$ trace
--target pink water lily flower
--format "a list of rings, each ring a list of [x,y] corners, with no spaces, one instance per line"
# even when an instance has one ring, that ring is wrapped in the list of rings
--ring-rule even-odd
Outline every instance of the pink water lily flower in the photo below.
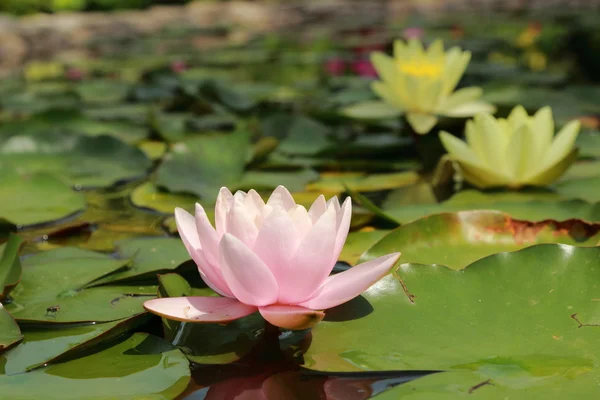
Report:
[[[175,213],[178,230],[188,252],[197,265],[202,278],[220,297],[182,297],[154,299],[145,302],[144,306],[148,311],[170,319],[188,322],[206,322],[225,323],[259,311],[265,320],[278,327],[290,329],[303,329],[313,326],[324,317],[324,310],[341,304],[357,296],[389,272],[398,259],[399,253],[390,254],[358,265],[344,272],[329,276],[339,256],[348,234],[351,216],[351,202],[348,197],[341,207],[336,197],[327,201],[320,195],[309,209],[297,204],[287,189],[280,185],[265,203],[255,190],[246,193],[239,191],[234,195],[225,187],[220,190],[215,209],[215,229],[211,224],[202,206],[196,203],[195,216],[177,207]]]

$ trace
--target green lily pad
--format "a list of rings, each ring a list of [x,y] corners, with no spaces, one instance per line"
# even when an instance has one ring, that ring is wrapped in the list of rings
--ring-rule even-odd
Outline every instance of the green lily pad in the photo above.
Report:
[[[0,302],[0,353],[18,344],[23,338],[19,327],[9,312],[5,310],[4,306]]]
[[[443,265],[456,270],[462,269],[478,259],[497,253],[517,250],[540,243],[560,243],[581,246],[595,246],[600,244],[600,224],[590,224],[574,220],[565,222],[545,221],[535,223],[513,219],[505,214],[493,211],[465,211],[456,213],[444,213],[430,216],[402,226],[385,236],[364,254],[361,261],[364,261],[397,251],[401,252],[400,262],[406,263]]]
[[[214,324],[205,324],[183,323],[162,318],[165,327],[166,337],[173,338],[172,343],[180,348],[191,361],[203,364],[223,364],[235,361],[248,354],[255,345],[260,342],[264,328],[264,320],[257,312],[246,317],[234,321],[226,325]],[[192,288],[186,280],[177,274],[160,275],[159,297],[202,296],[217,296],[215,292],[207,288]]]
[[[10,292],[19,283],[21,276],[21,265],[19,257],[19,250],[24,241],[18,236],[11,234],[6,243],[0,244],[0,300],[4,300]]]
[[[12,293],[13,301],[6,306],[16,319],[23,323],[63,323],[113,321],[145,312],[142,306],[144,300],[155,297],[156,288],[152,286],[139,286],[135,287],[113,286],[86,288],[98,279],[115,272],[129,268],[130,260],[117,260],[107,255],[77,248],[66,247],[36,254],[23,259],[23,270],[21,282]]]
[[[79,83],[75,88],[75,90],[84,102],[98,104],[115,104],[124,101],[131,87],[132,86],[125,82],[117,80],[105,79],[95,79]]]
[[[13,135],[0,140],[0,168],[13,167],[22,175],[27,175],[39,172],[51,173],[61,177],[67,182],[74,186],[108,186],[122,180],[143,176],[147,173],[151,165],[151,161],[137,148],[126,144],[113,137],[107,136],[88,137],[62,132],[40,132],[27,135]]]
[[[585,248],[543,243],[517,252],[496,254],[480,260],[459,271],[436,265],[404,264],[365,292],[362,301],[353,301],[345,306],[350,314],[342,321],[323,321],[313,329],[312,343],[305,357],[307,367],[324,371],[421,370],[460,370],[476,373],[481,379],[472,385],[490,379],[498,390],[514,391],[516,398],[529,398],[529,390],[555,389],[567,387],[568,398],[584,393],[590,398],[598,391],[597,384],[589,385],[597,379],[600,360],[597,336],[600,323],[600,303],[598,299],[600,247]],[[585,389],[576,389],[575,381],[585,382]],[[364,299],[371,304],[366,308]]]
[[[582,131],[578,136],[576,141],[576,145],[579,149],[579,156],[586,158],[600,158],[600,131]]]
[[[80,325],[55,326],[51,329],[35,329],[26,331],[22,343],[10,351],[0,356],[0,361],[4,367],[4,374],[10,375],[25,372],[47,364],[52,364],[73,358],[80,354],[93,348],[101,343],[113,340],[147,321],[151,317],[145,313],[129,318],[112,322]]]
[[[84,194],[73,191],[69,186],[53,176],[48,174],[36,174],[23,176],[10,169],[0,167],[0,179],[2,186],[0,193],[0,216],[16,225],[29,225],[43,223],[64,218],[82,210],[85,206]]]
[[[416,399],[428,398],[435,399],[474,399],[497,400],[513,399],[534,400],[581,398],[586,398],[595,396],[597,384],[594,375],[589,373],[571,379],[567,378],[560,383],[528,387],[524,389],[517,387],[509,387],[498,385],[495,379],[486,377],[476,372],[462,370],[441,373],[423,377],[413,381],[398,386],[378,396],[377,400]],[[538,375],[537,379],[543,382],[545,377]],[[515,369],[521,368],[518,365]]]
[[[260,190],[266,190],[273,189],[280,185],[284,185],[289,191],[303,191],[308,183],[319,179],[319,174],[315,171],[311,169],[301,169],[297,171],[281,172],[259,171],[250,171],[246,172],[238,183],[230,186],[232,190],[247,190],[251,189]]]
[[[37,398],[66,400],[71,399],[83,400],[116,399],[135,399],[148,398],[166,400],[176,398],[187,387],[190,376],[189,364],[186,358],[176,349],[162,339],[143,333],[136,333],[125,341],[93,355],[64,363],[54,365],[23,374],[0,376],[0,383],[3,389],[3,396],[16,400],[21,400]]]
[[[420,176],[414,171],[401,172],[386,174],[374,174],[366,175],[362,173],[330,173],[322,174],[320,180],[311,184],[306,188],[309,190],[327,192],[340,193],[345,191],[346,187],[352,190],[361,192],[376,191],[396,188],[414,184],[420,180]]]
[[[121,284],[125,282],[137,281],[141,281],[149,279],[156,279],[156,275],[175,270],[182,264],[191,259],[181,240],[177,238],[173,238],[157,237],[158,238],[134,238],[122,240],[115,244],[119,258],[132,261],[131,266],[123,271],[113,273],[94,282],[94,285],[105,284]]]
[[[20,120],[3,124],[0,128],[0,136],[5,137],[17,135],[22,136],[27,136],[32,135],[37,136],[44,135],[50,132],[65,132],[78,135],[93,136],[107,135],[115,137],[128,143],[134,143],[146,138],[149,132],[148,128],[144,127],[143,125],[125,121],[98,121],[86,116],[78,110],[74,109],[53,109],[35,115],[24,120]]]
[[[591,203],[600,202],[600,176],[593,177],[589,177],[585,178],[568,180],[558,183],[553,187],[555,191],[565,198],[581,199]]]
[[[157,171],[156,184],[176,193],[190,193],[199,196],[205,201],[214,202],[221,186],[235,185],[241,179],[247,162],[246,156],[250,150],[250,139],[248,134],[242,131],[238,131],[233,133],[195,136],[175,145],[171,153],[167,154],[164,161]]]
[[[369,231],[364,231],[350,232],[345,243],[338,261],[342,261],[352,265],[356,264],[363,254],[366,251],[372,247],[372,246],[391,232],[388,230],[373,230]]]
[[[182,194],[172,193],[162,190],[151,182],[147,182],[135,188],[131,193],[131,201],[135,206],[155,210],[161,213],[168,214],[173,214],[175,208],[178,207],[183,208],[189,211],[193,210],[195,204],[198,200],[198,196],[181,193]]]

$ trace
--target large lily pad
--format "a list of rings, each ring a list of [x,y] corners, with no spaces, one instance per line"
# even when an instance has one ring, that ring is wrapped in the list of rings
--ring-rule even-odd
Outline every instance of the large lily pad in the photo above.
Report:
[[[184,193],[171,193],[160,189],[150,182],[146,182],[133,190],[131,194],[131,202],[136,206],[150,209],[167,214],[173,214],[175,208],[180,207],[192,211],[196,201],[198,201],[198,196]]]
[[[23,270],[21,282],[12,293],[13,301],[6,307],[19,322],[58,323],[113,321],[131,316],[144,312],[142,305],[144,300],[155,296],[156,287],[150,286],[127,287],[123,286],[110,286],[91,288],[85,288],[98,279],[120,270],[128,268],[130,260],[116,260],[107,255],[81,249],[65,247],[33,255],[23,260]]]
[[[44,365],[60,362],[72,358],[93,348],[103,342],[113,340],[129,330],[133,329],[149,319],[149,315],[141,314],[136,316],[112,322],[79,325],[55,326],[51,329],[39,329],[27,330],[22,343],[10,351],[0,356],[0,361],[4,367],[4,373],[10,375],[34,369]]]
[[[23,240],[18,236],[11,234],[6,243],[0,245],[0,300],[4,300],[10,292],[18,283],[21,277],[21,265],[19,257],[19,249],[23,243]]]
[[[5,310],[4,306],[0,302],[0,352],[4,351],[19,343],[23,339],[23,335],[22,335],[18,325],[8,311]]]
[[[363,301],[353,301],[343,306],[348,312],[343,321],[325,321],[314,327],[312,344],[305,357],[307,367],[328,371],[408,370],[464,370],[476,373],[482,382],[489,379],[494,386],[516,390],[527,398],[528,390],[571,388],[569,398],[582,393],[591,398],[598,391],[596,379],[600,362],[597,336],[600,323],[600,303],[598,299],[600,275],[600,247],[582,248],[565,245],[543,244],[530,247],[517,252],[496,254],[480,260],[459,271],[454,271],[444,266],[404,264],[365,292]],[[360,317],[366,299],[371,304]],[[336,309],[330,311],[330,318],[335,315]],[[573,385],[574,380],[584,386]]]
[[[72,215],[81,210],[85,207],[84,195],[74,191],[66,184],[54,176],[47,174],[20,175],[13,170],[0,167],[0,179],[2,186],[0,193],[0,216],[16,225],[29,225],[49,222]]]
[[[511,219],[507,214],[493,211],[465,211],[456,213],[445,213],[430,216],[405,225],[393,231],[378,242],[363,255],[363,261],[398,251],[402,253],[400,261],[404,263],[433,264],[444,265],[456,270],[461,269],[479,259],[492,254],[508,251],[515,251],[538,243],[559,243],[583,246],[595,246],[600,244],[600,224],[590,224],[575,220],[559,222],[549,220],[536,223]]]
[[[3,389],[3,396],[16,400],[21,400],[37,398],[66,400],[67,399],[87,400],[114,399],[135,399],[148,398],[166,400],[176,398],[188,385],[190,374],[187,360],[180,352],[162,339],[143,333],[136,333],[124,342],[90,356],[36,370],[28,373],[8,376],[0,376],[0,383]]]
[[[363,254],[366,251],[390,232],[389,230],[364,230],[366,231],[350,232],[345,243],[339,258],[339,260],[350,264],[356,264]]]
[[[38,132],[27,135],[17,134],[0,139],[0,168],[13,167],[22,175],[27,175],[39,172],[51,173],[62,178],[71,185],[79,187],[92,186],[107,186],[123,180],[142,176],[146,174],[151,165],[151,161],[138,148],[128,145],[113,137],[104,135],[90,137],[64,132]]]

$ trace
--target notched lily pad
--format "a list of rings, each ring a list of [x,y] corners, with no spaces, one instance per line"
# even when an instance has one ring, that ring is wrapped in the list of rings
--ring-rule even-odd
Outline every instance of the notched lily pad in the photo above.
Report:
[[[373,312],[361,318],[322,322],[313,329],[313,341],[305,357],[307,367],[325,371],[424,370],[457,370],[476,374],[479,379],[470,381],[468,388],[489,380],[499,393],[511,393],[518,398],[529,398],[530,391],[549,394],[557,391],[564,395],[559,398],[593,397],[598,390],[597,383],[593,383],[600,367],[598,332],[600,328],[600,302],[598,296],[600,285],[600,247],[585,248],[553,244],[540,244],[516,252],[496,254],[477,261],[463,270],[455,271],[443,266],[412,264],[405,264],[370,288],[363,296],[372,306]],[[427,378],[435,381],[446,373]],[[486,389],[480,389],[482,398],[497,398],[484,396]],[[451,392],[462,387],[457,384]]]

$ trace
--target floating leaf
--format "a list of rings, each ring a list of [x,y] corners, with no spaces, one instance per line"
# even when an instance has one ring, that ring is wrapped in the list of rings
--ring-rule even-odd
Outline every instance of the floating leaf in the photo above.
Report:
[[[597,392],[597,384],[591,385],[597,375],[600,358],[597,338],[600,310],[598,295],[600,247],[580,248],[564,245],[544,244],[530,247],[517,252],[496,254],[480,260],[459,271],[433,265],[405,264],[370,288],[361,301],[354,301],[345,306],[349,313],[343,321],[323,321],[313,329],[312,343],[305,357],[307,367],[327,371],[416,370],[461,370],[474,373],[480,378],[472,382],[470,387],[489,379],[496,390],[512,392],[517,397],[530,398],[530,391],[564,390],[561,398],[588,397]],[[464,388],[464,381],[452,391]],[[485,398],[485,389],[481,389],[481,397]],[[329,311],[332,319],[336,309]]]
[[[61,323],[112,321],[132,316],[143,312],[142,302],[155,296],[156,288],[151,286],[143,287],[109,286],[93,288],[84,288],[98,279],[128,267],[130,260],[117,260],[105,254],[74,248],[65,247],[54,250],[38,253],[24,259],[21,282],[12,293],[13,301],[5,307],[21,322]]]
[[[0,168],[13,167],[22,175],[26,175],[41,172],[55,174],[74,186],[108,186],[122,180],[143,176],[147,173],[151,165],[151,161],[137,148],[126,144],[113,137],[107,136],[87,137],[66,133],[50,132],[25,135],[14,135],[0,140]]]
[[[456,270],[461,269],[481,258],[497,253],[517,250],[540,243],[560,243],[581,246],[595,246],[600,244],[600,224],[590,224],[575,220],[563,222],[547,221],[537,223],[515,220],[505,214],[493,211],[463,211],[463,212],[432,215],[405,225],[393,231],[379,241],[364,254],[361,261],[372,259],[376,257],[398,251],[402,253],[400,263],[430,264],[443,265]]]
[[[175,208],[178,207],[183,208],[189,211],[193,210],[194,204],[198,201],[198,197],[194,195],[172,193],[159,189],[152,182],[147,182],[133,189],[131,196],[131,200],[134,206],[152,209],[165,214],[173,214]]]
[[[0,167],[0,179],[2,186],[0,193],[0,216],[16,225],[29,225],[43,223],[64,218],[82,210],[85,206],[84,195],[74,191],[67,185],[60,180],[48,174],[21,175],[12,170]]]
[[[8,313],[3,306],[0,302],[0,353],[19,343],[23,338],[19,327],[9,312]]]
[[[191,193],[201,197],[205,201],[214,202],[221,186],[235,185],[242,177],[247,160],[246,156],[250,149],[249,135],[245,132],[239,131],[231,134],[219,134],[195,136],[175,145],[172,152],[166,156],[164,161],[157,171],[156,184],[167,189],[172,192],[178,192]]]
[[[356,264],[363,254],[366,251],[390,232],[389,230],[368,230],[364,231],[350,232],[345,243],[342,251],[338,260],[352,265]]]
[[[143,333],[136,333],[124,342],[89,356],[64,363],[54,365],[27,373],[8,376],[0,376],[0,383],[3,389],[3,396],[16,400],[22,400],[36,398],[68,400],[68,399],[85,400],[128,398],[133,399],[149,398],[166,400],[176,398],[187,387],[190,376],[189,364],[186,358],[180,352],[162,339]]]
[[[19,250],[24,241],[18,236],[11,234],[6,243],[0,245],[0,300],[4,300],[10,292],[19,283],[21,276],[21,265],[19,257]]]
[[[120,241],[115,244],[119,258],[132,261],[131,266],[121,272],[114,273],[94,282],[94,285],[103,284],[107,283],[111,284],[135,281],[141,281],[145,279],[156,279],[156,275],[174,270],[182,264],[191,259],[181,240],[177,238],[171,238],[159,237],[157,238],[133,238]]]
[[[78,325],[55,326],[51,329],[28,329],[25,333],[23,342],[18,346],[0,357],[0,361],[4,367],[4,373],[8,375],[25,372],[47,364],[51,364],[72,358],[97,346],[101,343],[116,339],[128,331],[135,328],[145,322],[151,317],[147,314],[141,314],[133,317],[112,322]]]

